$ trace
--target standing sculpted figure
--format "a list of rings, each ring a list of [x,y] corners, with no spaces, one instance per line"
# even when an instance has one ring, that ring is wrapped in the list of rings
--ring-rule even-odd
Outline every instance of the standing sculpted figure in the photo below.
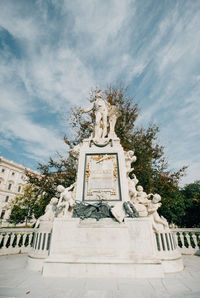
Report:
[[[92,104],[89,108],[81,111],[83,113],[87,113],[93,110],[95,114],[94,136],[94,138],[98,138],[97,139],[101,138],[105,138],[105,137],[107,134],[107,123],[108,109],[107,102],[104,100],[102,95],[100,91],[98,91],[95,96],[94,100],[91,100]]]
[[[131,201],[134,202],[137,195],[136,184],[137,186],[138,180],[135,175],[134,173],[132,176],[132,180],[129,176],[127,179],[128,179],[128,186],[129,196]]]
[[[161,231],[166,228],[168,228],[168,224],[166,219],[162,216],[159,215],[157,211],[160,206],[162,205],[160,201],[161,201],[161,196],[158,194],[154,194],[152,200],[149,200],[150,202],[148,206],[148,216],[152,218],[152,225],[153,229],[157,232]]]
[[[60,194],[60,197],[57,206],[60,212],[58,213],[58,217],[63,217],[70,216],[71,214],[71,212],[69,212],[70,207],[74,207],[75,200],[74,195],[75,190],[76,186],[76,183],[75,183],[70,186],[66,188],[65,188],[61,185],[60,184],[57,188],[57,190]],[[74,189],[73,191],[71,190]]]
[[[114,105],[111,105],[111,104],[107,102],[108,108],[108,114],[109,128],[109,132],[108,137],[112,139],[113,138],[117,137],[115,131],[115,126],[117,119],[119,116],[120,115],[119,112],[118,108]]]
[[[130,151],[125,152],[125,162],[127,170],[127,177],[129,177],[129,173],[133,171],[134,168],[131,167],[131,164],[137,160],[137,158],[134,154],[134,151],[132,150],[128,150]]]

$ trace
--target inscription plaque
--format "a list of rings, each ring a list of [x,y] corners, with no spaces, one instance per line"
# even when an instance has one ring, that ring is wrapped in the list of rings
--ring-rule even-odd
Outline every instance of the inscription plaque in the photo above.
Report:
[[[120,186],[119,181],[120,177],[119,176],[119,170],[117,154],[113,153],[111,154],[87,154],[85,160],[84,186],[83,201],[98,201],[100,200],[113,201],[121,200]]]

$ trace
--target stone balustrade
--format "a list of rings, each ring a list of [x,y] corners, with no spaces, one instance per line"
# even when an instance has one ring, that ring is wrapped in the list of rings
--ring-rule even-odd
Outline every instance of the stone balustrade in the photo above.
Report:
[[[163,253],[172,251],[176,249],[177,249],[177,243],[175,238],[175,234],[171,231],[170,230],[166,232],[160,232],[155,233],[155,238],[157,246],[157,248],[158,252]]]
[[[14,254],[19,253],[27,253],[30,249],[33,243],[34,231],[34,229],[28,228],[3,228],[1,229],[0,230],[0,255]]]
[[[21,253],[30,253],[33,255],[39,255],[44,257],[48,255],[48,249],[49,251],[51,232],[50,227],[40,230],[28,228],[6,228],[0,229],[0,255],[12,254]],[[178,247],[178,248],[182,254],[193,254],[200,253],[200,229],[194,229],[178,228],[176,229],[171,229],[171,233],[155,233],[155,238],[157,245],[158,251],[161,253],[167,251],[172,251]]]
[[[30,251],[29,252],[29,256],[36,258],[46,258],[48,255],[49,250],[50,246],[51,235],[51,231],[42,231],[38,230],[40,231],[35,231],[34,239],[32,247]]]
[[[200,228],[177,228],[175,229],[171,229],[171,230],[175,236],[176,242],[179,249],[182,254],[200,254]]]

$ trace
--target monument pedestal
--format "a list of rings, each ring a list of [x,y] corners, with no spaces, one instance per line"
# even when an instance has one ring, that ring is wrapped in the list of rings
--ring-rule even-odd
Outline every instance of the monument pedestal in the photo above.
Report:
[[[92,102],[92,106],[83,112],[93,111],[95,116],[94,130],[92,136],[70,150],[72,156],[78,160],[77,182],[66,188],[60,185],[56,188],[60,195],[57,208],[53,210],[55,198],[52,198],[45,211],[45,216],[40,219],[48,218],[53,225],[52,232],[42,230],[42,226],[38,229],[33,245],[33,253],[29,255],[30,265],[34,266],[34,258],[43,257],[43,264],[39,263],[35,268],[41,265],[44,276],[91,277],[116,277],[123,278],[146,277],[164,277],[164,273],[181,271],[183,267],[182,259],[173,236],[168,227],[167,221],[159,216],[157,209],[161,206],[159,194],[146,194],[141,186],[136,187],[138,181],[135,174],[129,175],[134,171],[132,164],[137,160],[133,150],[125,151],[120,143],[120,139],[116,136],[114,129],[117,118],[120,114],[117,108],[104,100],[99,90]]]
[[[128,278],[133,277],[164,277],[164,272],[161,260],[156,257],[156,252],[155,241],[153,236],[153,232],[149,218],[145,218],[125,219],[125,222],[120,224],[109,218],[98,221],[91,219],[83,220],[71,218],[69,219],[61,219],[57,218],[54,222],[53,227],[50,253],[48,258],[44,261],[43,270],[43,276],[50,276],[86,277],[124,277]]]

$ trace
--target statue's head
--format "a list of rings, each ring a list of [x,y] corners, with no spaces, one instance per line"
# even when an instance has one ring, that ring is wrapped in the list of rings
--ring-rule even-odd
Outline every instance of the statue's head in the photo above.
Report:
[[[139,185],[137,187],[137,191],[139,192],[143,192],[143,187]]]
[[[62,192],[66,189],[61,185],[58,185],[57,187],[57,191],[61,193]]]
[[[134,150],[129,150],[128,153],[130,157],[133,157],[134,155]]]
[[[53,197],[50,202],[51,202],[52,205],[56,205],[58,202],[58,198],[54,197]]]
[[[103,97],[100,90],[96,93],[95,98],[102,98]]]
[[[158,194],[154,194],[153,196],[153,200],[152,198],[153,203],[159,203],[157,202],[161,201],[161,196]]]

